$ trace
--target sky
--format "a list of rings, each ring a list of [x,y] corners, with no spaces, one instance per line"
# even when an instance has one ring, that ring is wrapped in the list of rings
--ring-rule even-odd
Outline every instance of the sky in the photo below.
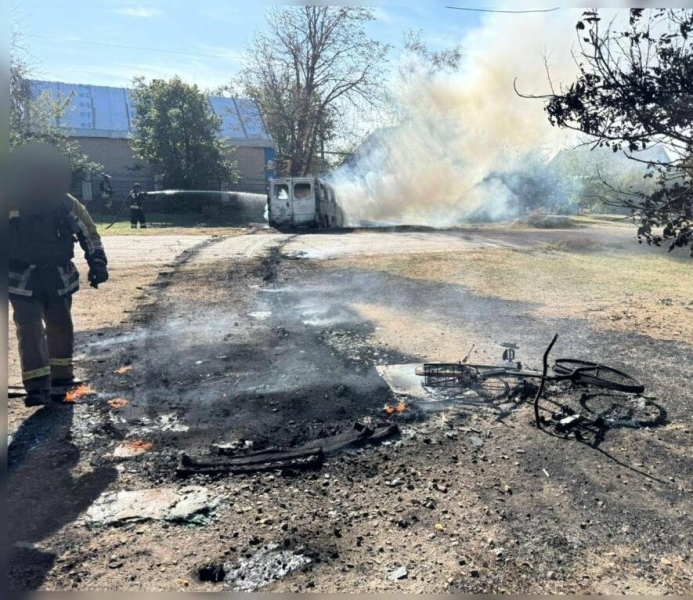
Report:
[[[58,0],[18,0],[17,12],[24,45],[33,66],[33,78],[96,85],[127,86],[135,76],[169,78],[175,75],[206,90],[228,83],[240,67],[242,54],[256,30],[262,32],[271,3],[251,0]],[[367,29],[373,38],[393,45],[392,58],[396,57],[402,44],[403,33],[410,29],[423,31],[423,37],[433,49],[459,44],[469,31],[480,25],[483,13],[445,9],[446,4],[457,4],[454,0],[443,1],[429,0],[408,3],[392,0],[371,3],[377,18]],[[483,2],[457,3],[469,7],[482,7]]]

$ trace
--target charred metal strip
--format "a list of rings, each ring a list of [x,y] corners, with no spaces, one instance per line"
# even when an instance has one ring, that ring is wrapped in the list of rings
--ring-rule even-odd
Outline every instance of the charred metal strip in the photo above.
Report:
[[[186,476],[194,474],[241,474],[289,468],[296,469],[304,469],[313,468],[321,465],[326,456],[350,448],[358,447],[371,443],[376,444],[399,434],[400,430],[396,424],[389,424],[379,428],[373,429],[356,422],[352,430],[342,434],[313,441],[301,447],[290,450],[269,449],[250,453],[220,461],[205,461],[196,459],[183,453],[176,471],[179,476]],[[218,454],[229,454],[229,450],[225,448],[217,448]]]
[[[319,466],[324,462],[324,454],[321,448],[317,448],[310,453],[304,452],[298,457],[295,452],[291,457],[286,453],[279,455],[273,455],[272,459],[257,463],[222,462],[206,462],[198,461],[185,454],[181,454],[180,461],[176,471],[178,476],[183,477],[195,474],[243,474],[288,468],[295,469],[307,469]]]
[[[390,424],[388,426],[376,429],[373,434],[368,440],[368,443],[378,443],[392,437],[395,437],[400,434],[400,430],[397,424]]]
[[[558,334],[555,334],[551,342],[547,348],[543,356],[543,362],[541,382],[534,400],[534,408],[535,420],[537,428],[541,429],[541,425],[539,413],[539,399],[543,391],[547,377],[548,365],[548,357],[550,352],[558,337]]]
[[[252,465],[285,460],[304,458],[313,455],[322,451],[322,447],[313,445],[315,446],[286,451],[276,450],[262,451],[235,457],[224,461],[224,464],[241,466],[246,465]],[[220,449],[220,454],[226,454],[225,449]]]

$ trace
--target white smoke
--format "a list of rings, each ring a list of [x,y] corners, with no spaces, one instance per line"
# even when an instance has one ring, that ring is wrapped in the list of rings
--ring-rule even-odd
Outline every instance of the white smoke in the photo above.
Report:
[[[541,101],[521,98],[514,92],[513,81],[517,77],[518,89],[524,93],[544,93],[550,88],[543,59],[547,57],[553,82],[572,82],[576,76],[576,67],[570,52],[575,40],[575,24],[582,12],[578,10],[561,10],[553,13],[517,15],[495,14],[487,16],[482,27],[471,32],[463,41],[463,66],[457,71],[430,72],[426,66],[407,58],[412,75],[400,83],[395,93],[399,110],[405,117],[400,125],[377,131],[350,162],[337,170],[332,179],[348,225],[379,223],[448,226],[482,213],[491,220],[508,216],[512,192],[491,174],[521,170],[528,156],[550,155],[573,141],[573,136],[550,125]]]

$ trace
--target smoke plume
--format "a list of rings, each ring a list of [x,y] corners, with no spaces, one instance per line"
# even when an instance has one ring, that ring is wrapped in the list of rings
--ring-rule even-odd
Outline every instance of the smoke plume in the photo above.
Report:
[[[513,216],[513,193],[498,175],[521,171],[539,156],[547,157],[568,144],[573,137],[549,125],[541,100],[522,99],[514,92],[513,81],[517,78],[518,89],[524,93],[545,93],[549,88],[544,56],[547,60],[554,83],[575,80],[576,70],[570,51],[575,39],[575,25],[581,12],[577,10],[562,10],[554,13],[517,15],[495,14],[487,17],[480,28],[471,32],[463,42],[463,63],[458,71],[442,70],[432,72],[429,67],[407,57],[412,73],[396,86],[397,107],[403,118],[397,126],[377,130],[346,164],[335,171],[332,180],[348,225],[360,225],[377,223],[449,226],[466,219],[483,218],[494,220]]]

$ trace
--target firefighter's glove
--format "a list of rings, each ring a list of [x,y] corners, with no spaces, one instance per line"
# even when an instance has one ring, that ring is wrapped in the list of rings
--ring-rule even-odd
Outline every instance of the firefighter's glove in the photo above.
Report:
[[[105,262],[100,259],[93,259],[90,263],[88,277],[91,287],[98,288],[98,285],[105,282],[109,279],[109,274]]]

